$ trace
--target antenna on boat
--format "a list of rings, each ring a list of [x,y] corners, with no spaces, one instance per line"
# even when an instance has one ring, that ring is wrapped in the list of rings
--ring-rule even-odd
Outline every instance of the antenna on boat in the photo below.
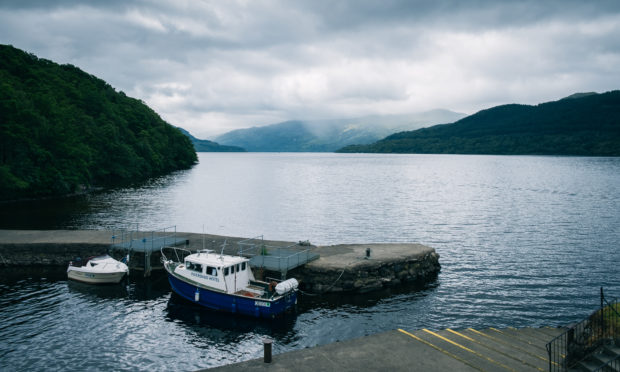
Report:
[[[223,260],[223,252],[225,248],[227,240],[227,238],[226,238],[222,246],[222,249],[220,255],[220,259]]]
[[[204,223],[202,226],[202,250],[205,251],[205,236]]]

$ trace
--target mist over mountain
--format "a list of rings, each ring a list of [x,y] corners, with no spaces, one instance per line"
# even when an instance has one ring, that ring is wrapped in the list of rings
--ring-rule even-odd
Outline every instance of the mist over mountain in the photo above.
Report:
[[[351,144],[366,144],[374,142],[392,133],[426,127],[440,123],[449,123],[461,118],[466,115],[447,110],[438,109],[419,113],[402,115],[378,115],[347,119],[323,120],[295,120],[259,127],[235,130],[215,137],[215,141],[222,145],[237,146],[253,152],[330,152]]]
[[[178,129],[189,138],[193,145],[196,152],[245,152],[245,149],[235,146],[227,146],[221,145],[215,142],[207,140],[199,139],[190,134],[187,130],[179,127]]]
[[[534,106],[514,104],[503,105],[480,111],[454,123],[398,133],[389,136],[372,144],[353,145],[342,148],[337,152],[408,153],[490,154],[513,155],[569,155],[592,156],[620,156],[620,90],[603,93],[577,93],[556,101],[542,103]]]

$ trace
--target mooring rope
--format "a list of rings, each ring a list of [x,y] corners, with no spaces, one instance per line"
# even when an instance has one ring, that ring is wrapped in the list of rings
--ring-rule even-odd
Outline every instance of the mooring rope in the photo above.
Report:
[[[340,274],[336,280],[327,288],[326,289],[319,293],[311,293],[304,291],[300,289],[299,290],[302,294],[310,296],[318,296],[324,294],[332,288],[340,279],[344,273],[347,267],[355,262],[355,261],[348,263],[342,270]]]

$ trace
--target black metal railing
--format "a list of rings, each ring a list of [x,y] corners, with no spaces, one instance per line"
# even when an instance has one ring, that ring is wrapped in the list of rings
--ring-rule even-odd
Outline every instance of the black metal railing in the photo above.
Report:
[[[569,327],[567,331],[555,338],[546,345],[549,358],[549,372],[565,371],[572,367],[580,361],[584,359],[604,344],[611,342],[620,343],[620,304],[618,300],[609,302],[604,295],[602,287],[600,292],[601,300],[601,304],[600,309],[591,314],[588,318],[580,322]]]
[[[620,355],[618,355],[618,356],[602,365],[592,372],[596,372],[611,371],[609,370],[615,371],[619,371],[620,369]]]

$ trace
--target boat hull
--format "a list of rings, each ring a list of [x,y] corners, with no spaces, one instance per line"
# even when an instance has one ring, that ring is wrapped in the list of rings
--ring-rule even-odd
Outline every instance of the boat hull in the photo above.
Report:
[[[119,283],[127,273],[125,271],[106,273],[99,273],[87,272],[79,270],[73,269],[69,269],[67,272],[68,279],[82,282],[92,284],[110,284]]]
[[[281,314],[294,307],[297,301],[297,293],[292,291],[276,299],[272,300],[248,297],[237,295],[218,292],[204,288],[195,286],[180,279],[168,272],[168,277],[172,290],[177,294],[187,300],[210,309],[261,318],[273,318]]]

